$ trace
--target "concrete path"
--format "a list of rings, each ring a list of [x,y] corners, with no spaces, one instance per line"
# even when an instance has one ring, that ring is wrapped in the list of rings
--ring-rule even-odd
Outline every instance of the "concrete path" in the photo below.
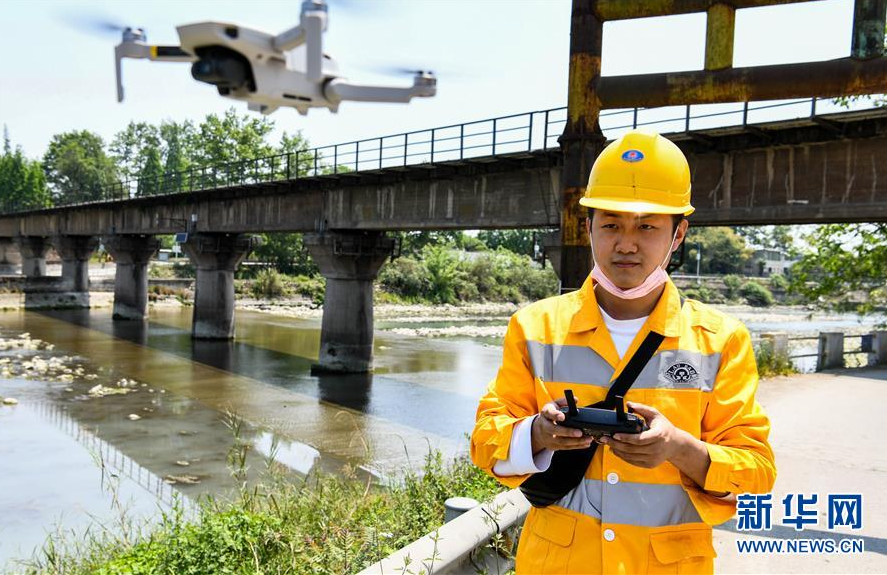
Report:
[[[768,379],[760,383],[758,398],[770,417],[772,426],[771,441],[776,455],[778,475],[774,489],[772,515],[773,529],[764,537],[736,531],[735,520],[715,530],[716,573],[887,573],[887,427],[887,368],[801,375]],[[739,554],[737,540],[775,541],[789,538],[820,539],[861,539],[865,549],[863,554],[787,553]],[[854,532],[846,527],[828,530],[828,498],[829,493],[861,493],[863,497],[863,528]],[[781,524],[784,514],[783,497],[789,493],[818,493],[819,524],[797,532],[794,527]]]

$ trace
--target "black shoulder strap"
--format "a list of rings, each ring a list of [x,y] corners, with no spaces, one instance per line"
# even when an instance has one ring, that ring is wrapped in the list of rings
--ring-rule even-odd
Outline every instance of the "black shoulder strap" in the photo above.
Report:
[[[643,369],[652,357],[664,339],[664,335],[650,331],[620,374],[612,383],[603,404],[612,409],[615,405],[616,397],[624,397],[626,393],[633,384]]]

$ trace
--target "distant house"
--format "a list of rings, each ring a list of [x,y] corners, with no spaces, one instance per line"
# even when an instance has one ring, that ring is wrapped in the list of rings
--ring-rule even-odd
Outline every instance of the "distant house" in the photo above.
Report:
[[[797,260],[792,258],[785,252],[773,249],[758,249],[753,252],[751,257],[746,264],[744,269],[745,275],[752,276],[757,276],[786,275],[788,271]]]

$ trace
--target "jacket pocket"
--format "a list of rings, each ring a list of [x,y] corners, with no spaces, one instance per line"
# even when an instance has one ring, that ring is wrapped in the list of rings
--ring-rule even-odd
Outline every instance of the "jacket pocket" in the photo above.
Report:
[[[553,508],[535,508],[530,512],[534,515],[532,525],[526,525],[522,536],[521,547],[517,559],[516,570],[518,574],[566,574],[576,526],[576,519],[568,514]]]
[[[716,555],[712,542],[712,532],[710,527],[705,527],[686,529],[665,528],[667,530],[651,531],[650,536],[650,548],[648,573],[655,574],[682,574],[713,573],[713,560]]]

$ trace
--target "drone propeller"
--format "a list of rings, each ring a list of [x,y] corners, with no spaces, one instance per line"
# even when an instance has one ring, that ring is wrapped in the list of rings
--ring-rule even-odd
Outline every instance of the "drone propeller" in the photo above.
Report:
[[[104,15],[71,13],[61,14],[58,18],[63,24],[75,30],[94,36],[108,36],[113,34],[118,36],[127,29],[131,27]]]

